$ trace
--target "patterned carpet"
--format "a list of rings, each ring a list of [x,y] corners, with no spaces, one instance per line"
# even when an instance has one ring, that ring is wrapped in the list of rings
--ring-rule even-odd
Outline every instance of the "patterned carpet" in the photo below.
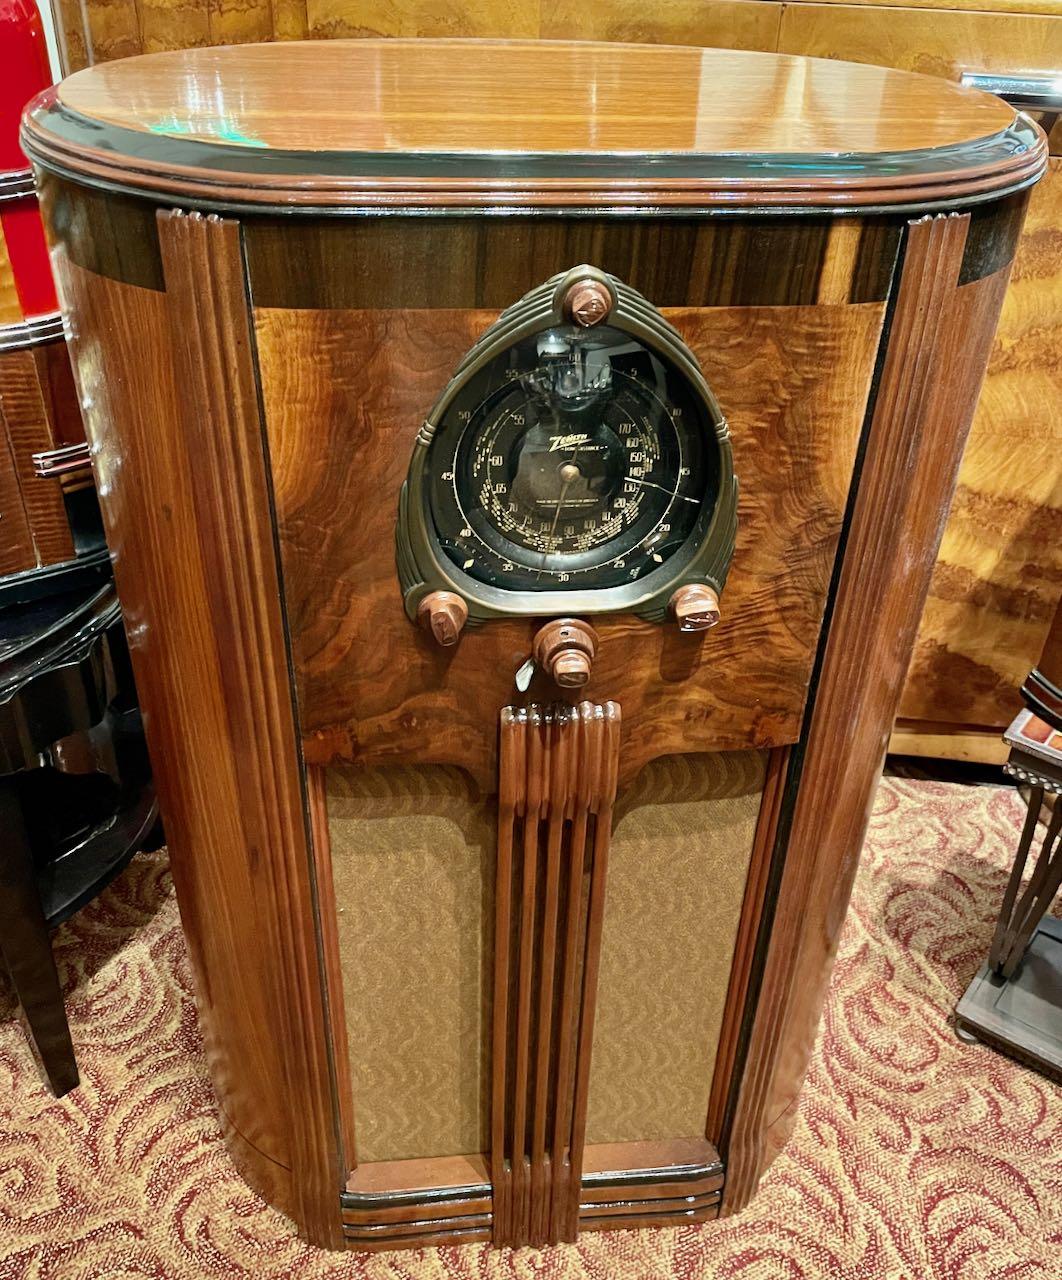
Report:
[[[141,855],[106,895],[59,932],[55,945],[84,1082],[59,1103],[40,1084],[9,999],[0,998],[0,1280],[197,1280],[207,1277],[523,1280],[530,1277],[644,1280],[671,1275],[709,1280],[1025,1280],[1062,1276],[1062,1090],[985,1048],[962,1046],[946,1025],[949,1013],[986,950],[1022,810],[1013,791],[890,779],[881,786],[816,1055],[793,1141],[773,1168],[753,1205],[737,1218],[700,1228],[585,1235],[579,1244],[544,1253],[437,1250],[363,1258],[328,1254],[300,1245],[286,1221],[255,1198],[235,1175],[218,1137],[190,991],[190,976],[164,856]]]

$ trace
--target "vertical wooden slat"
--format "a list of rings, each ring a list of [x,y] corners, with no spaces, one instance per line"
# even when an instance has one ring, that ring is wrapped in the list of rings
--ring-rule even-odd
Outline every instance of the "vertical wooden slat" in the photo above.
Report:
[[[493,1230],[496,1243],[507,1243],[512,1237],[512,1170],[508,1142],[508,1049],[510,1010],[510,987],[514,829],[518,818],[523,812],[526,738],[520,723],[521,712],[505,707],[501,716],[499,755],[500,760],[495,932],[494,985],[492,1023],[492,1077],[491,1176],[493,1187]]]
[[[504,709],[501,720],[496,929],[492,1143],[495,1243],[514,1245],[572,1239],[577,1232],[589,1070],[611,816],[619,768],[619,710],[616,704]],[[584,895],[584,879],[589,873],[590,891]],[[518,882],[519,905],[511,900]]]
[[[172,332],[181,428],[193,462],[191,480],[196,503],[197,539],[205,565],[210,622],[224,655],[218,674],[240,801],[241,826],[255,873],[272,881],[273,919],[261,925],[275,934],[257,958],[282,993],[275,1044],[286,1086],[286,1115],[277,1117],[278,1128],[287,1130],[294,1214],[308,1239],[334,1247],[342,1241],[338,1195],[348,1172],[341,1168],[338,1113],[315,908],[303,779],[292,695],[256,373],[239,222],[173,211],[158,215],[159,239]],[[174,848],[175,863],[198,857],[197,849]],[[256,956],[233,956],[234,965],[254,966]],[[203,776],[204,794],[209,798],[214,780]],[[190,665],[202,661],[197,652],[188,654]],[[176,874],[195,874],[187,865]]]

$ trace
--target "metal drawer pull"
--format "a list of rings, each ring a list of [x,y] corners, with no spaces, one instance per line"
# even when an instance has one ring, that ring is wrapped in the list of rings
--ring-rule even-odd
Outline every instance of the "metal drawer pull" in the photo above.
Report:
[[[961,76],[961,85],[994,94],[1017,108],[1039,111],[1062,111],[1062,72],[1043,75],[1018,74],[1012,75],[998,73],[965,71]]]
[[[56,449],[33,454],[32,459],[35,475],[42,478],[54,478],[90,468],[90,454],[88,444],[83,442]]]

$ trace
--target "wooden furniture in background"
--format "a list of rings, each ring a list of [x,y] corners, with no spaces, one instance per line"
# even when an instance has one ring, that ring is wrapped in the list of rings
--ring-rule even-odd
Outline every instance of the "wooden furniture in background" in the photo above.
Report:
[[[917,640],[891,746],[897,752],[1002,762],[1005,755],[1000,736],[1018,708],[1015,690],[1039,653],[1062,589],[1062,400],[1057,353],[1062,342],[1062,125],[1051,132],[1053,154],[1047,177],[1034,194],[1026,227]],[[796,53],[891,66],[957,81],[964,72],[995,72],[1005,78],[1062,74],[1062,0],[916,0],[843,3],[761,0],[682,0],[650,8],[625,0],[514,6],[488,3],[456,9],[415,0],[396,0],[385,5],[346,0],[242,5],[238,12],[197,1],[179,7],[54,0],[57,24],[65,34],[68,71],[96,61],[188,46],[257,40],[379,36],[537,37],[684,44]]]
[[[570,1237],[577,1228],[700,1221],[741,1209],[791,1128],[866,821],[1027,201],[1047,159],[1044,135],[998,99],[904,73],[754,53],[586,44],[354,41],[204,50],[102,64],[37,100],[24,121],[72,330],[77,373],[153,748],[208,1052],[229,1149],[249,1182],[320,1244],[375,1249],[490,1238],[510,1244]],[[688,350],[725,417],[704,438],[727,443],[739,481],[737,539],[712,630],[682,631],[676,617],[625,612],[582,590],[578,611],[522,605],[436,637],[407,588],[407,471],[428,415],[477,339],[515,302],[565,287],[588,265]],[[585,685],[567,690],[542,669],[515,685],[543,622],[591,615],[597,650]]]
[[[19,121],[24,103],[51,82],[42,28],[33,0],[7,0],[0,12],[0,41],[4,47],[5,77],[0,90],[0,576],[46,570],[87,555],[105,560],[103,534],[91,481],[88,454],[30,168],[18,144]]]

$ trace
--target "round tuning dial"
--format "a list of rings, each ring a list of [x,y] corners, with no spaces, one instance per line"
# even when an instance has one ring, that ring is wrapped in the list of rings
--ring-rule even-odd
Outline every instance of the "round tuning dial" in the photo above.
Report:
[[[463,599],[457,594],[446,591],[434,591],[425,596],[418,606],[417,615],[419,624],[430,630],[437,643],[444,647],[450,647],[456,644],[468,616],[468,608]]]
[[[695,632],[709,629],[718,623],[720,616],[720,604],[718,596],[714,589],[704,584],[689,584],[676,590],[669,603],[669,611],[683,632]]]
[[[598,644],[597,634],[590,625],[577,619],[564,618],[545,623],[536,634],[533,645],[533,656],[536,664],[542,668],[563,688],[576,688],[588,683]]]

